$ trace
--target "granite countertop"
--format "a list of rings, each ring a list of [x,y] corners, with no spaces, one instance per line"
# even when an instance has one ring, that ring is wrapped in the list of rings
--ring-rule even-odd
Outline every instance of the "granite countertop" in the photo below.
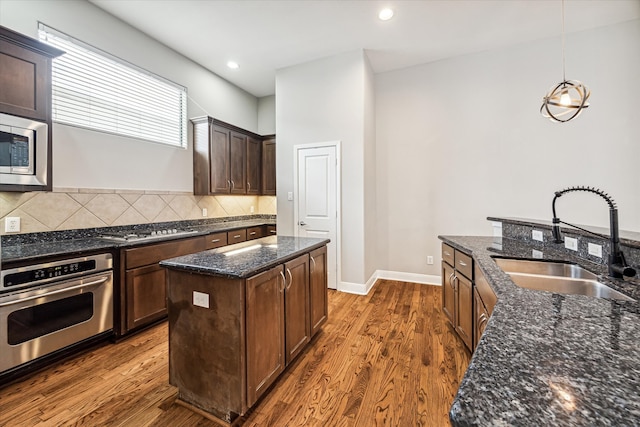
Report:
[[[188,221],[169,223],[132,225],[133,226],[99,228],[37,233],[31,233],[27,235],[11,235],[3,236],[1,259],[3,264],[16,261],[28,261],[46,257],[64,255],[72,256],[83,255],[89,252],[103,251],[159,243],[165,241],[195,237],[212,233],[264,225],[275,225],[275,218],[251,218],[247,219],[223,220],[209,223],[204,223],[197,221]],[[99,237],[101,233],[119,229],[148,230],[177,227],[192,230],[193,233],[173,236],[167,235],[156,239],[127,242],[116,241]]]
[[[249,277],[308,252],[325,245],[329,243],[329,239],[307,238],[284,236],[271,236],[237,244],[161,261],[160,265],[164,267],[204,274],[240,279]]]
[[[520,288],[493,261],[492,256],[523,258],[532,258],[531,248],[520,241],[485,237],[439,236],[444,242],[472,256],[496,294],[498,301],[461,384],[450,412],[452,423],[457,426],[501,426],[524,425],[549,426],[640,426],[640,303],[595,298],[586,296],[557,294]],[[583,259],[578,264],[601,275],[600,280],[640,301],[640,281],[610,279],[600,264],[586,265]],[[544,252],[543,260],[568,260],[566,254],[549,250]]]

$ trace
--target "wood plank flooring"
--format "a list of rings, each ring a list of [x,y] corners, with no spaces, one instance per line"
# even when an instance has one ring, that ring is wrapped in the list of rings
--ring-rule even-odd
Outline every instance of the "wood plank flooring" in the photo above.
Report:
[[[447,323],[441,310],[441,287],[379,280],[367,297],[331,291],[329,295],[329,320],[307,350],[290,366],[268,394],[243,420],[246,426],[449,426],[448,411],[470,358],[469,353]],[[164,323],[119,343],[106,345],[49,368],[22,381],[0,389],[0,426],[199,426],[214,426],[218,424],[175,403],[176,389],[168,384],[168,364],[167,324]]]

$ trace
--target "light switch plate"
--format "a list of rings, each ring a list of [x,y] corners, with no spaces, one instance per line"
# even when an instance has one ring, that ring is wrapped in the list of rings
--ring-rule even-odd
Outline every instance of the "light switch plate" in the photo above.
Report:
[[[602,246],[597,244],[589,243],[588,244],[588,252],[590,255],[602,258]]]
[[[565,237],[564,242],[566,250],[567,249],[574,250],[572,251],[577,251],[578,249],[578,240],[577,238]]]
[[[197,292],[199,291],[194,291],[193,294],[193,305],[205,308],[209,308],[209,295],[205,293]]]

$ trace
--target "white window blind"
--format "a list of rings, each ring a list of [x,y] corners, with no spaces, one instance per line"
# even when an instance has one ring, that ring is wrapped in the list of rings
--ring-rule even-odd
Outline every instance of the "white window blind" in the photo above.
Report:
[[[64,124],[186,148],[187,144],[187,126],[186,121],[187,89],[97,49],[40,23],[39,28],[39,39],[66,52],[65,54],[54,59],[52,72],[53,100],[53,121]]]

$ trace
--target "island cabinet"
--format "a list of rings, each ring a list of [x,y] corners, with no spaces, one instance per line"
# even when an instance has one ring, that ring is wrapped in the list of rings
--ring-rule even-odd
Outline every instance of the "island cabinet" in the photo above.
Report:
[[[315,336],[319,331],[321,327],[326,321],[328,317],[328,305],[327,284],[328,280],[327,273],[327,248],[324,246],[309,253],[310,259],[310,281],[309,285],[310,293],[310,322],[311,337]]]
[[[223,251],[198,254],[198,270],[192,270],[193,264],[190,256],[162,262],[167,269],[169,312],[169,382],[178,388],[179,403],[231,423],[252,407],[311,341],[313,312],[324,320],[316,320],[316,327],[326,320],[326,311],[312,306],[326,304],[326,296],[320,296],[320,287],[327,293],[325,263],[322,259],[327,247],[316,245],[305,252],[295,251],[292,259],[285,259],[264,271],[248,276],[229,277],[233,273],[219,273],[207,269],[209,265],[232,263]],[[276,236],[260,240],[262,247],[254,251],[256,260],[276,254],[269,239],[296,239]],[[239,259],[248,259],[243,252]],[[314,258],[315,268],[310,270]]]
[[[473,263],[472,258],[468,255],[443,243],[442,248],[442,284],[443,288],[442,297],[442,303],[443,311],[460,337],[468,348],[472,350],[473,344]]]

